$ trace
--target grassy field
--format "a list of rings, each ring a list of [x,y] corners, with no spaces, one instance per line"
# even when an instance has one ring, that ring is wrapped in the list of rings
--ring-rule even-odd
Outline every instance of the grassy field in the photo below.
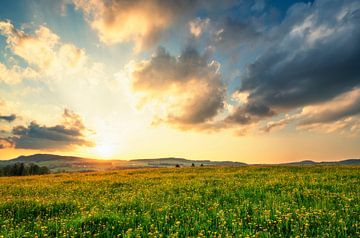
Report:
[[[334,167],[231,167],[217,168],[213,167],[193,168],[130,170],[90,173],[57,174],[27,177],[0,177],[0,237],[153,237],[297,237],[360,237],[360,167]]]

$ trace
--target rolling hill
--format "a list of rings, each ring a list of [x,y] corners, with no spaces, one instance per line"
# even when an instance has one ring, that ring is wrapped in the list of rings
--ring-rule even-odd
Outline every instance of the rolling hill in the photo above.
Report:
[[[93,171],[114,169],[135,168],[144,168],[173,167],[177,165],[183,167],[198,166],[243,166],[248,165],[240,162],[224,161],[196,160],[187,160],[189,159],[171,157],[167,158],[144,159],[126,160],[102,160],[78,157],[70,156],[65,156],[50,154],[35,154],[28,156],[20,156],[16,158],[8,160],[0,160],[0,166],[5,166],[9,164],[19,163],[23,163],[27,164],[34,163],[40,166],[47,166],[52,171]]]
[[[360,159],[345,159],[347,160],[335,161],[331,161],[317,162],[309,160],[307,160],[296,162],[286,163],[280,164],[283,165],[291,165],[298,166],[315,165],[360,165]]]
[[[52,172],[71,171],[95,171],[132,168],[149,168],[174,167],[178,164],[180,167],[201,166],[247,166],[248,164],[240,162],[226,161],[195,160],[181,158],[170,157],[166,158],[142,159],[126,160],[102,160],[70,156],[65,156],[50,154],[35,154],[28,156],[20,156],[16,158],[8,160],[0,160],[0,167],[16,163],[23,163],[28,164],[33,163],[42,166],[47,166]],[[347,159],[347,160],[328,162],[317,162],[309,160],[279,164],[273,164],[271,165],[292,166],[328,165],[360,165],[360,159]]]

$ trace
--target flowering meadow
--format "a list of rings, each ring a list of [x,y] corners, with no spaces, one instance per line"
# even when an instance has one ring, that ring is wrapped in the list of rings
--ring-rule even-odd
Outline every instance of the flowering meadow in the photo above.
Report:
[[[71,173],[18,177],[0,177],[0,237],[360,237],[360,167],[315,166],[311,167],[255,167],[206,167],[184,168],[140,169],[85,173]]]

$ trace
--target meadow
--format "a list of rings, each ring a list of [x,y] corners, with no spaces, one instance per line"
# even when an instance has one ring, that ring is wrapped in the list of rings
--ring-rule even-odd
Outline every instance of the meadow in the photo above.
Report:
[[[18,177],[0,177],[0,237],[360,237],[360,167],[335,166],[291,167],[250,167],[204,167],[186,168],[140,169],[85,173],[71,173]]]

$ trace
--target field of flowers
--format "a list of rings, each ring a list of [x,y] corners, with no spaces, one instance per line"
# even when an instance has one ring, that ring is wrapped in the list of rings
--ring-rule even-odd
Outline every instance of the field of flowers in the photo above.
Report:
[[[25,177],[0,177],[0,237],[220,237],[360,237],[360,167],[334,167],[209,167],[161,169],[143,169],[88,173],[59,174]]]

